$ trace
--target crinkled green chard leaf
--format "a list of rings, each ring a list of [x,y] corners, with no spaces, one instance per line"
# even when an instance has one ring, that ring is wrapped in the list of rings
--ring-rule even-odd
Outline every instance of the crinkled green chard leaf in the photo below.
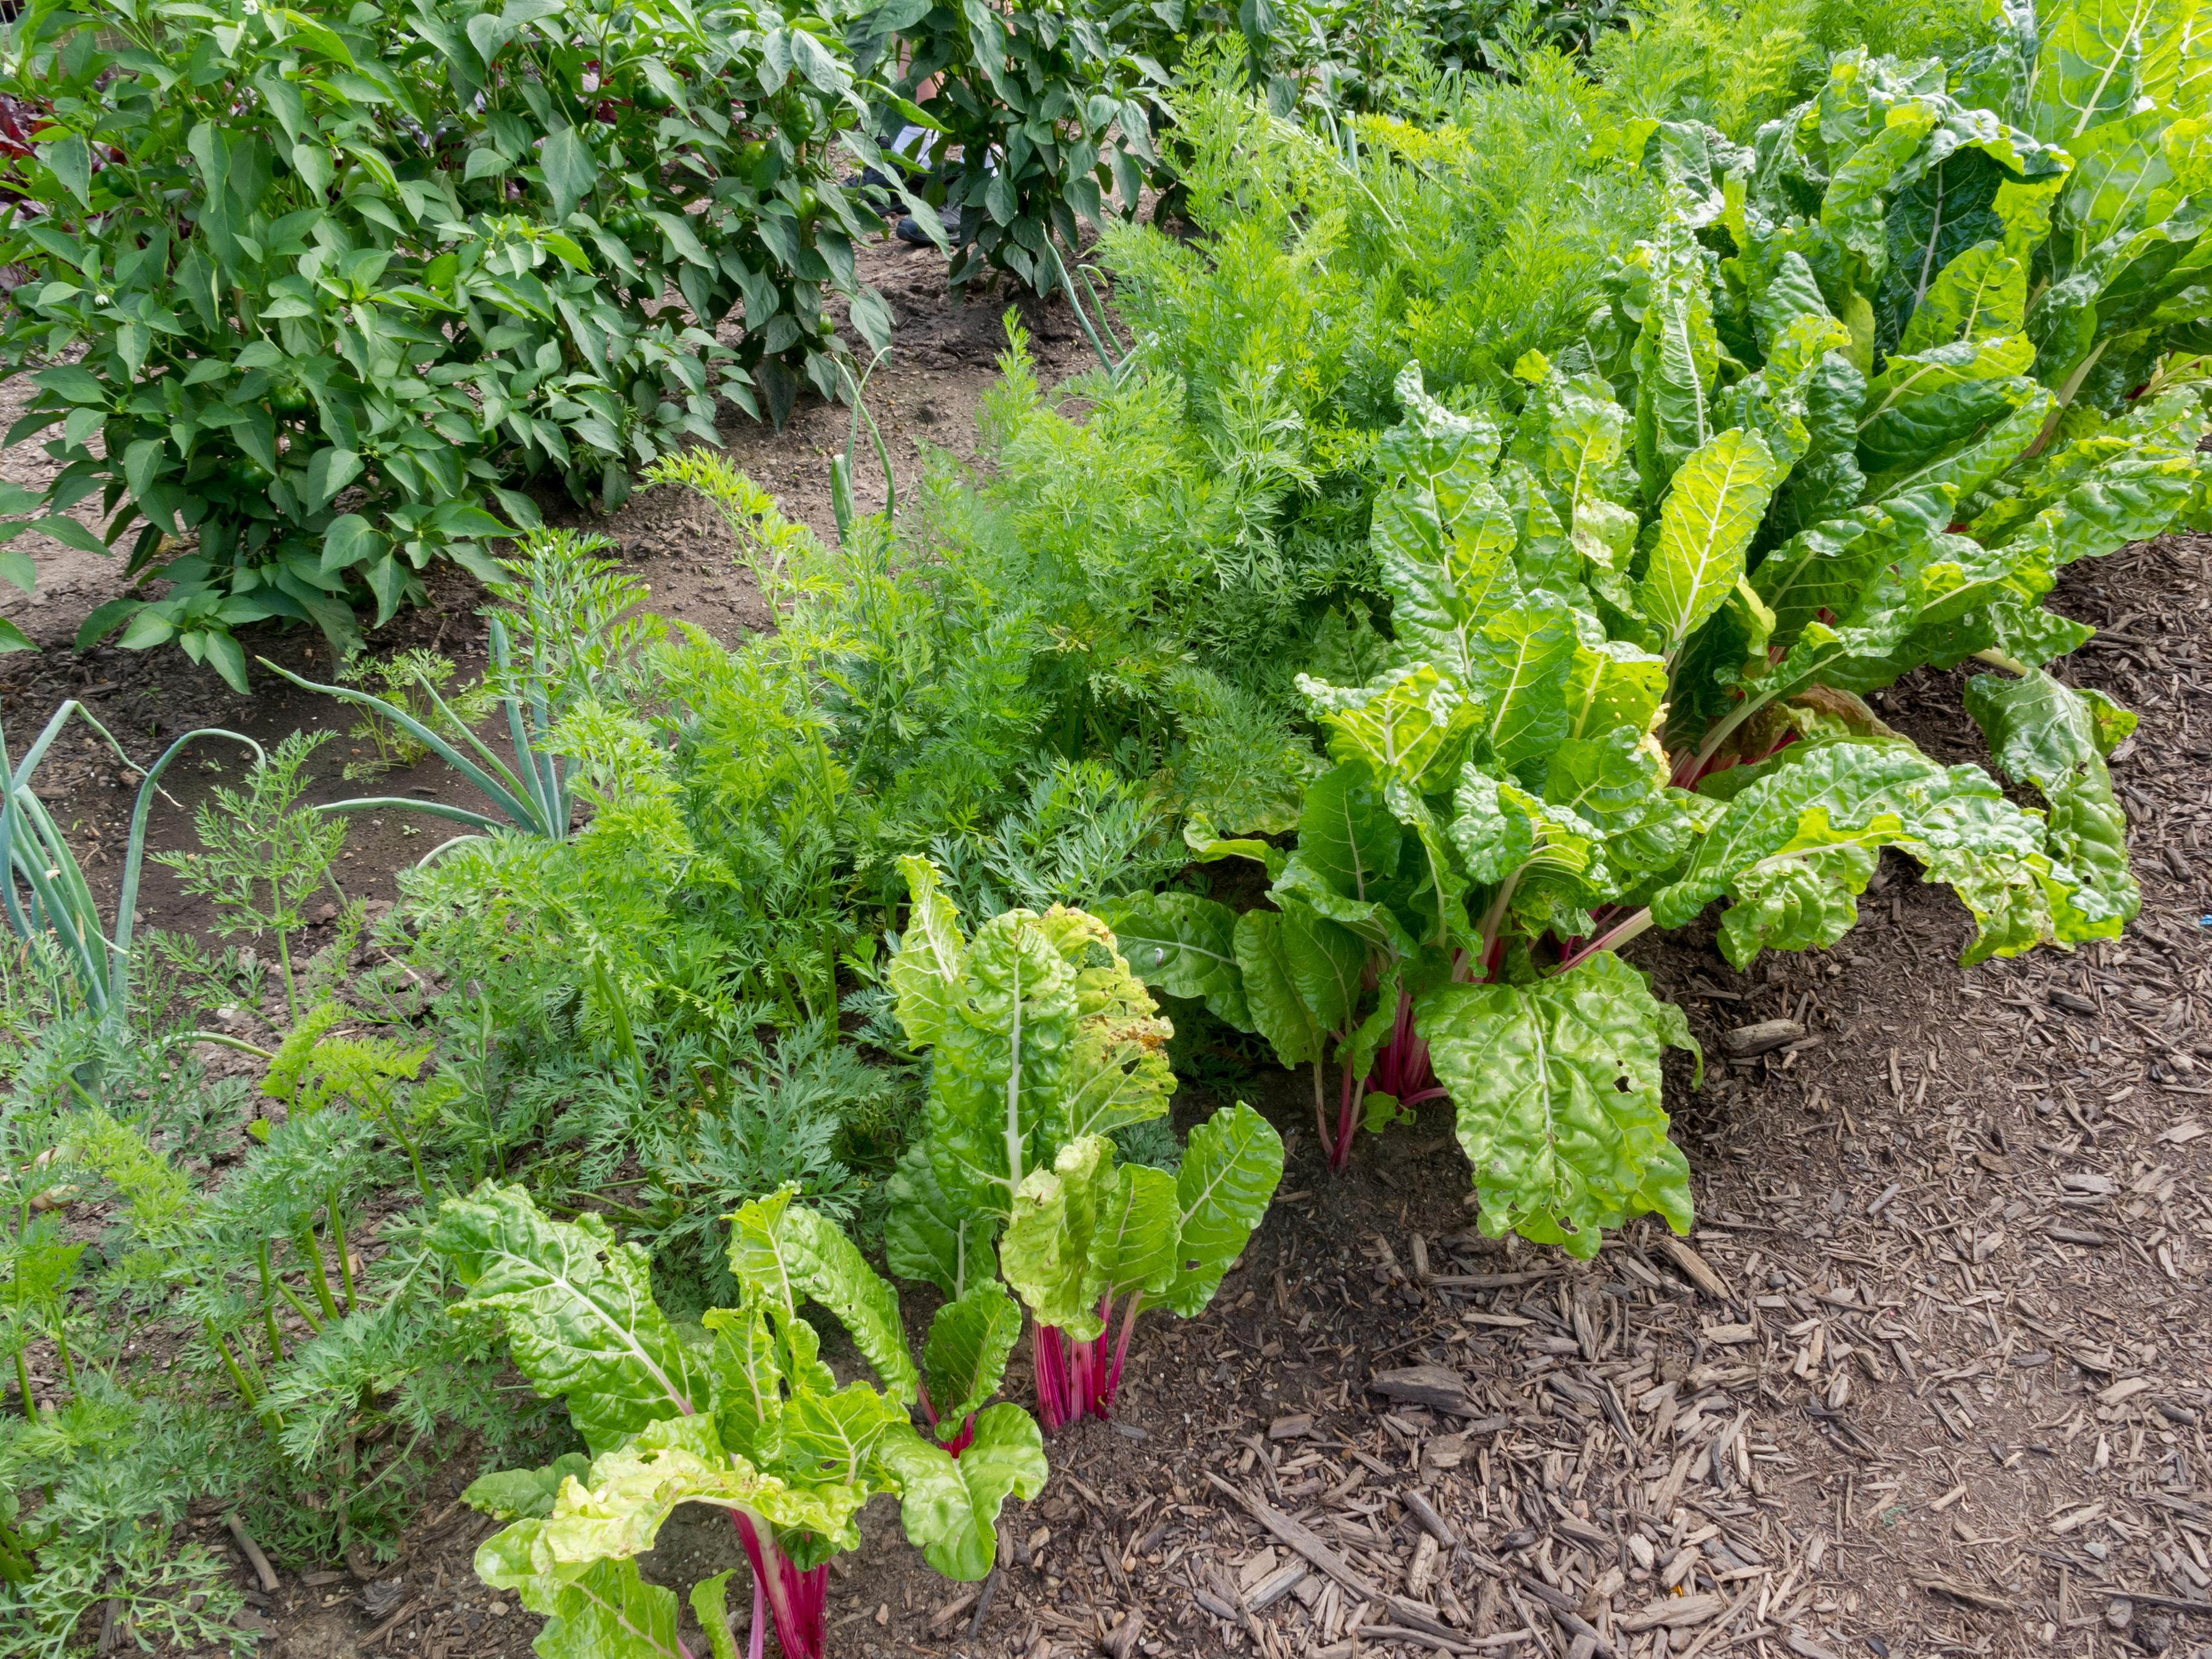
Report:
[[[1006,1214],[1044,1124],[1061,1110],[1076,1032],[1075,970],[1029,912],[1013,912],[991,920],[980,927],[966,957],[966,976],[934,1050],[928,1116],[932,1158],[940,1185],[954,1201],[988,1213]]]
[[[1097,910],[1100,919],[1110,928],[1132,970],[1141,981],[1173,996],[1201,1000],[1213,1015],[1238,1030],[1252,1030],[1235,947],[1237,913],[1221,902],[1187,892],[1165,892],[1103,901]]]
[[[2054,909],[2074,902],[2082,878],[2051,856],[2039,821],[2008,803],[1991,779],[1972,766],[1942,767],[1900,738],[1801,744],[1734,780],[1728,810],[1700,840],[1681,878],[1654,896],[1653,920],[1663,928],[1685,925],[1710,900],[1727,892],[1770,905],[1783,863],[1793,860],[1848,888],[1857,866],[1821,849],[1846,842],[1899,846],[1923,864],[1927,879],[1948,882],[1975,916],[1978,931],[1963,961],[2012,954],[2062,936]],[[1768,941],[1756,915],[1723,934],[1724,946],[1749,954]],[[1791,873],[1796,904],[1804,905],[1803,877]]]
[[[887,1186],[888,1208],[885,1224],[886,1262],[896,1277],[935,1283],[949,1297],[961,1296],[967,1287],[988,1280],[994,1270],[994,1248],[1000,1224],[997,1215],[953,1202],[939,1184],[927,1143],[908,1146]]]
[[[2207,411],[2193,393],[2178,391],[2137,403],[2120,420],[2097,422],[2016,473],[2019,493],[1991,506],[1969,526],[1975,538],[2053,570],[2084,557],[2101,557],[2166,530],[2212,474],[2212,465],[2197,448],[2208,429]]]
[[[1166,1291],[1169,1305],[1181,1316],[1190,1317],[1209,1304],[1222,1278],[1259,1224],[1280,1182],[1284,1160],[1282,1140],[1272,1125],[1248,1105],[1239,1103],[1214,1115],[1191,1132],[1175,1185],[1176,1225],[1175,1274]]]
[[[694,1584],[688,1595],[696,1620],[707,1638],[711,1659],[738,1659],[735,1639],[731,1632],[726,1589],[734,1571],[726,1571]]]
[[[1034,1170],[1024,1182],[1000,1251],[1003,1273],[1040,1324],[1060,1328],[1079,1342],[1100,1334],[1103,1303],[1133,1289],[1155,1292],[1166,1288],[1173,1276],[1178,1222],[1174,1176],[1146,1165],[1117,1164],[1110,1140],[1093,1135],[1062,1146],[1051,1169]]]
[[[1699,823],[1695,798],[1668,786],[1668,763],[1656,740],[1620,726],[1601,738],[1571,738],[1558,745],[1552,756],[1544,793],[1547,803],[1572,811],[1601,836],[1607,863],[1617,872],[1657,872],[1673,866],[1685,854]]]
[[[1898,345],[1907,355],[1961,341],[1982,341],[2020,334],[2024,327],[2028,291],[2027,272],[2022,262],[2005,251],[2002,241],[1994,239],[1976,244],[1942,265],[1912,313]]]
[[[1642,320],[1634,351],[1637,380],[1633,451],[1646,502],[1656,501],[1683,461],[1714,437],[1710,402],[1720,359],[1703,252],[1687,223],[1670,217],[1653,240],[1638,245],[1631,261],[1630,276],[1641,283]]]
[[[973,1582],[988,1577],[995,1559],[997,1516],[1009,1494],[1030,1500],[1041,1491],[1048,1472],[1041,1434],[1034,1420],[1017,1406],[1002,1402],[985,1407],[976,1415],[973,1441],[957,1460],[908,1427],[886,1434],[876,1450],[878,1461],[900,1494],[902,1528],[933,1570],[954,1580]]]
[[[570,1478],[587,1475],[592,1460],[583,1454],[569,1452],[544,1468],[499,1471],[480,1475],[462,1494],[462,1502],[501,1522],[549,1516],[563,1483]]]
[[[1984,433],[2034,397],[2037,388],[2026,372],[2035,363],[2035,346],[2021,335],[1935,345],[1916,355],[1893,356],[1869,382],[1859,423],[1858,463],[1879,494],[1891,494],[1890,478],[1921,467],[1929,459]]]
[[[1598,738],[1624,726],[1639,734],[1650,731],[1667,692],[1666,659],[1627,641],[1607,640],[1594,645],[1577,641],[1564,698],[1569,714],[1568,735],[1574,738]]]
[[[470,1294],[456,1310],[496,1312],[506,1323],[516,1365],[540,1394],[566,1400],[573,1424],[595,1454],[610,1449],[655,1419],[700,1411],[708,1404],[708,1387],[698,1358],[655,1305],[650,1291],[650,1260],[639,1247],[617,1243],[603,1220],[588,1213],[572,1223],[554,1222],[541,1215],[526,1190],[485,1182],[466,1199],[448,1200],[429,1232],[429,1243],[452,1262]]]
[[[1395,669],[1370,687],[1333,687],[1301,674],[1297,683],[1315,715],[1327,730],[1330,757],[1341,764],[1363,764],[1378,781],[1401,780],[1416,785],[1433,767],[1455,765],[1462,742],[1483,711],[1469,699],[1470,681],[1449,682],[1428,663],[1419,662]]]
[[[1450,679],[1464,679],[1471,635],[1491,614],[1521,598],[1513,554],[1518,533],[1512,515],[1488,479],[1490,465],[1498,450],[1498,433],[1485,419],[1454,415],[1420,394],[1418,364],[1400,377],[1401,398],[1408,398],[1409,422],[1385,435],[1378,459],[1395,474],[1394,483],[1377,495],[1370,538],[1393,599],[1393,627],[1402,660],[1431,662]]]
[[[1472,1164],[1483,1233],[1494,1238],[1512,1231],[1586,1259],[1596,1254],[1604,1228],[1619,1226],[1636,1213],[1656,1210],[1677,1232],[1687,1231],[1692,1215],[1686,1161],[1668,1139],[1662,1097],[1661,1054],[1668,1045],[1697,1051],[1680,1010],[1652,998],[1644,976],[1612,953],[1601,951],[1559,975],[1526,985],[1448,985],[1431,990],[1417,1004],[1417,1022],[1440,1080],[1455,1103],[1460,1141]]]
[[[1255,910],[1237,918],[1235,935],[1236,951],[1250,1029],[1267,1042],[1279,1064],[1289,1069],[1318,1059],[1330,1029],[1301,990],[1299,975],[1294,972],[1288,935],[1291,926],[1283,911]],[[1357,953],[1363,966],[1366,952],[1362,947]]]
[[[821,1213],[795,1203],[788,1188],[767,1198],[749,1202],[731,1217],[730,1272],[748,1291],[748,1300],[763,1297],[771,1316],[785,1326],[797,1319],[800,1303],[811,1299],[830,1311],[842,1322],[891,1398],[902,1407],[915,1400],[920,1379],[908,1352],[896,1293],[869,1265],[843,1231]]]
[[[1473,722],[1484,753],[1496,768],[1512,772],[1546,756],[1568,732],[1571,720],[1565,699],[1577,641],[1574,612],[1561,603],[1516,605],[1492,616],[1470,643],[1469,685],[1476,708]],[[1406,776],[1405,781],[1418,787],[1418,774]]]
[[[1745,573],[1745,551],[1782,474],[1759,436],[1737,428],[1715,437],[1683,459],[1662,512],[1659,538],[1642,584],[1642,611],[1663,635],[1669,653],[1678,649],[1698,627],[1717,611]]]
[[[2125,114],[2132,106],[2140,91],[2145,49],[2170,34],[2185,12],[2195,9],[2173,0],[2077,0],[2047,20],[2031,91],[2028,115],[2037,137],[2069,148],[2092,128]]]
[[[2134,727],[2135,717],[2093,692],[2076,691],[2038,669],[2017,679],[1980,675],[1968,680],[1965,706],[1990,739],[1998,765],[2008,776],[2034,784],[2049,802],[2049,840],[2053,854],[2082,879],[2084,888],[2059,914],[2062,939],[2112,938],[2141,910],[2141,894],[2129,868],[2125,815],[2115,799],[2104,757]]]
[[[757,1468],[722,1448],[711,1417],[657,1421],[628,1446],[595,1459],[589,1479],[565,1483],[549,1517],[518,1522],[479,1547],[477,1569],[488,1583],[501,1583],[486,1568],[487,1554],[499,1571],[556,1576],[599,1561],[641,1554],[651,1548],[659,1529],[678,1504],[700,1503],[743,1510],[778,1530],[811,1533],[843,1550],[858,1547],[856,1517],[871,1489],[864,1483],[843,1481],[816,1488],[800,1486]]]
[[[925,860],[908,854],[899,865],[908,884],[912,903],[908,926],[887,969],[899,1019],[910,1041],[921,1046],[941,1042],[965,978],[967,945],[954,905],[944,894],[936,869]]]
[[[937,1414],[942,1433],[950,1433],[969,1414],[980,1409],[997,1388],[1021,1329],[1020,1310],[996,1279],[987,1279],[971,1285],[964,1294],[943,1304],[933,1317],[925,1342],[923,1369],[931,1407]]]
[[[487,1540],[476,1555],[476,1571],[488,1585],[515,1592],[522,1607],[547,1620],[532,1646],[542,1659],[683,1659],[678,1636],[678,1603],[674,1592],[641,1580],[635,1560],[628,1558],[597,1562],[573,1571],[533,1572],[522,1565],[507,1568],[495,1553],[511,1540],[503,1532]]]

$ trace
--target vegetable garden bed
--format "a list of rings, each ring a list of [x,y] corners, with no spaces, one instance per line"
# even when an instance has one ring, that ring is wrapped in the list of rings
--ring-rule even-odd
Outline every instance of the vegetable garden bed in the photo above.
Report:
[[[1606,1654],[2189,1653],[2212,1633],[2212,1061],[2205,771],[2212,538],[2148,532],[2203,509],[2197,392],[2178,313],[2118,336],[2095,313],[2181,306],[2154,222],[2111,261],[2039,244],[2130,208],[2063,191],[2067,158],[1909,75],[1844,56],[1789,140],[1642,119],[1622,137],[1664,191],[1584,155],[1637,238],[1587,290],[1563,276],[1498,334],[1459,336],[1415,305],[1279,386],[1250,343],[1331,314],[1297,283],[1305,226],[1390,225],[1402,283],[1425,281],[1399,216],[1453,202],[1426,169],[1477,168],[1462,137],[1375,126],[1318,151],[1210,82],[1188,154],[1198,238],[1121,237],[1114,311],[960,304],[933,253],[864,248],[853,279],[894,312],[900,351],[870,384],[884,476],[855,466],[862,417],[821,404],[652,469],[611,514],[556,507],[491,593],[442,568],[339,690],[320,641],[270,634],[258,677],[62,642],[112,595],[65,556],[13,622],[46,648],[0,658],[0,711],[14,733],[81,696],[133,753],[209,726],[268,759],[179,750],[138,888],[136,771],[70,732],[9,823],[54,860],[21,877],[101,1005],[14,1033],[21,1099],[76,1098],[51,1151],[10,1150],[14,1391],[51,1414],[9,1435],[0,1579],[56,1589],[68,1516],[145,1481],[140,1567],[75,1588],[106,1652],[185,1596],[278,1653],[735,1654],[819,1655]],[[1885,275],[1926,184],[1960,221],[1906,295]],[[2197,167],[2161,104],[2130,118],[2142,175]],[[101,1263],[119,1327],[75,1351],[79,1261]],[[65,925],[120,908],[149,945],[114,967]],[[2089,284],[2078,339],[2024,275],[2057,260]],[[236,1455],[265,1490],[158,1467]],[[1982,94],[2041,109],[1996,47]],[[1044,389],[1103,356],[1066,405]]]

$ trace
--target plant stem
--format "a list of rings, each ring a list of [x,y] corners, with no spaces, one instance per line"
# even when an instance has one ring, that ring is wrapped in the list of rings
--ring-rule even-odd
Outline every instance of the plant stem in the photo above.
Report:
[[[37,1409],[33,1395],[25,1349],[19,1346],[14,1356],[14,1361],[23,1413],[27,1419],[36,1419]]]
[[[284,981],[288,1024],[296,1025],[298,1020],[295,985],[289,946],[289,933],[281,927],[276,929],[281,967]]]
[[[273,1275],[270,1268],[269,1239],[264,1236],[257,1243],[257,1261],[262,1295],[262,1309],[266,1334],[270,1344],[272,1364],[281,1364],[286,1356],[275,1313],[276,1297],[272,1288]]]
[[[311,1225],[303,1230],[301,1237],[295,1242],[311,1268],[319,1305],[330,1322],[336,1322],[341,1316],[331,1292],[319,1246]]]
[[[357,1305],[356,1291],[350,1263],[346,1233],[337,1197],[334,1192],[327,1200],[326,1211],[341,1271],[341,1277],[345,1296],[345,1307],[348,1316],[354,1312]]]
[[[1604,934],[1588,942],[1571,957],[1562,961],[1555,972],[1563,974],[1601,951],[1615,950],[1651,928],[1654,921],[1650,908],[1639,909]]]

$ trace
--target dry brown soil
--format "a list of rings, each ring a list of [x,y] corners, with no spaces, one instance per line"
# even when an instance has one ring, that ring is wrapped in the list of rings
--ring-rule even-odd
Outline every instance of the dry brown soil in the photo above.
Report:
[[[2212,915],[2205,825],[2212,817],[2212,688],[2205,680],[2212,542],[2172,538],[2066,574],[2059,606],[2105,629],[2067,670],[2142,714],[2114,769],[2130,810],[2145,913],[2120,942],[1959,970],[1964,913],[1893,854],[1838,948],[1730,970],[1705,925],[1627,951],[1688,1013],[1711,1060],[1702,1090],[1677,1066],[1668,1102],[1694,1169],[1700,1222],[1687,1241],[1638,1223],[1586,1264],[1477,1235],[1464,1163],[1441,1111],[1360,1146],[1348,1176],[1330,1176],[1304,1128],[1309,1081],[1262,1072],[1229,1085],[1273,1115],[1291,1140],[1284,1194],[1206,1316],[1143,1321],[1115,1422],[1079,1424],[1054,1444],[1054,1480],[1036,1503],[1008,1506],[1003,1570],[979,1593],[928,1575],[880,1502],[865,1518],[869,1544],[832,1577],[830,1652],[852,1656],[1477,1654],[1695,1659],[1699,1656],[2212,1655]],[[535,1622],[475,1583],[467,1557],[489,1525],[451,1500],[475,1469],[460,1455],[381,1586],[285,1570],[264,1652],[331,1659],[372,1652],[451,1658],[521,1652]],[[40,605],[5,605],[50,647],[0,662],[0,707],[17,742],[63,696],[82,695],[133,745],[210,719],[265,737],[334,717],[327,702],[270,689],[240,699],[172,653],[70,655],[60,643],[108,590],[98,569],[64,561]],[[888,246],[868,256],[901,313],[900,350],[874,390],[903,469],[923,441],[964,453],[1001,336],[998,306],[950,301],[936,260]],[[703,507],[656,490],[599,524],[653,585],[657,606],[727,638],[767,618]],[[843,440],[838,411],[810,408],[781,434],[732,427],[731,449],[799,515],[827,528],[826,455]],[[1887,717],[1945,760],[1984,758],[1953,675],[1923,672],[1876,701]],[[44,789],[77,823],[98,874],[109,875],[125,796],[110,764],[73,749]],[[469,585],[452,576],[375,644],[426,643],[481,660]],[[726,1526],[703,1512],[672,1522],[647,1571],[678,1583],[741,1562]],[[363,827],[350,846],[365,896],[420,845],[395,822]],[[1085,350],[1063,309],[1028,307],[1045,374],[1072,373]],[[1777,1018],[1803,1026],[1802,1041],[1730,1061],[1721,1034]],[[147,919],[190,927],[206,919],[149,871]],[[328,672],[319,640],[297,635],[256,647],[310,672]],[[429,766],[390,781],[392,793],[443,783]],[[159,845],[189,833],[181,811],[162,811]],[[1008,1388],[1027,1398],[1025,1350]]]

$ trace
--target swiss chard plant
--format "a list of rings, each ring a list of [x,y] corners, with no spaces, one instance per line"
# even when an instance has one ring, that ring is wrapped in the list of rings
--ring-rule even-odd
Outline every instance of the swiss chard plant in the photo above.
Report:
[[[2201,271],[2191,198],[2189,87],[2155,79],[2161,48],[2106,29],[2092,6],[2050,22],[2013,93],[2027,131],[1943,92],[1940,69],[1844,58],[1824,92],[1739,150],[1705,129],[1650,131],[1651,161],[1681,187],[1675,213],[1626,265],[1608,306],[1559,363],[1523,360],[1523,406],[1507,422],[1430,399],[1412,368],[1399,382],[1405,422],[1383,436],[1371,542],[1391,608],[1358,684],[1300,681],[1336,767],[1309,789],[1294,851],[1191,830],[1199,855],[1262,860],[1273,904],[1243,915],[1188,892],[1124,902],[1108,918],[1146,978],[1267,1039],[1285,1064],[1313,1062],[1320,1128],[1340,1164],[1363,1119],[1379,1127],[1421,1098],[1449,1096],[1474,1170],[1484,1227],[1594,1253],[1603,1229],[1647,1209],[1687,1226],[1688,1176],[1661,1103],[1662,1050],[1693,1047],[1686,1024],[1615,951],[1650,927],[1680,927],[1722,897],[1719,948],[1740,967],[1764,949],[1827,946],[1848,928],[1881,848],[1897,847],[1960,894],[1977,923],[1965,961],[2114,936],[2139,905],[2104,757],[2134,720],[2044,667],[2091,632],[2042,608],[2063,564],[2108,553],[2202,511]],[[1934,762],[1860,701],[1916,669],[1978,659],[2006,675],[1970,681],[1967,699],[2007,773],[2041,792],[2043,810],[2019,807],[1981,769]],[[1335,1111],[1322,1096],[1323,1062],[1340,1068]]]
[[[1036,1321],[1032,1348],[1040,1413],[1048,1431],[1086,1413],[1109,1415],[1135,1317],[1149,1297],[1188,1316],[1203,1309],[1261,1218],[1282,1174],[1283,1148],[1272,1125],[1241,1104],[1194,1128],[1178,1173],[1116,1161],[1111,1132],[1163,1116],[1174,1084],[1164,1047],[1172,1031],[1098,920],[1078,909],[1012,910],[982,923],[970,940],[927,860],[903,860],[913,901],[909,922],[887,972],[906,1036],[932,1058],[927,1137],[907,1154],[890,1187],[887,1257],[895,1273],[929,1280],[957,1299],[992,1278],[993,1258]],[[1122,1311],[1118,1340],[1109,1329],[1117,1301]]]
[[[817,1659],[825,1648],[827,1562],[859,1544],[859,1510],[878,1491],[897,1495],[906,1532],[933,1568],[959,1580],[985,1577],[995,1556],[997,1513],[1007,1496],[1034,1497],[1047,1471],[1036,1423],[1012,1403],[988,1404],[1018,1331],[1019,1316],[997,1284],[979,1282],[939,1312],[919,1369],[909,1356],[896,1294],[831,1221],[793,1202],[789,1190],[744,1206],[732,1218],[729,1270],[743,1289],[738,1306],[708,1310],[702,1334],[679,1329],[653,1301],[648,1257],[588,1214],[571,1224],[547,1220],[521,1189],[488,1184],[445,1206],[430,1236],[471,1292],[459,1308],[503,1317],[517,1366],[542,1394],[562,1398],[588,1452],[544,1469],[489,1474],[469,1489],[471,1502],[513,1522],[479,1547],[477,1572],[548,1619],[536,1647],[548,1659],[655,1659],[683,1654],[674,1593],[641,1579],[635,1565],[677,1504],[698,1502],[726,1509],[753,1569],[753,1654],[771,1622],[789,1659]],[[878,1380],[841,1384],[820,1356],[820,1337],[801,1312],[811,1302],[837,1318]],[[690,1601],[717,1655],[729,1654],[724,1573],[694,1587]],[[950,1445],[917,1429],[909,1417],[926,1390],[936,1425]]]
[[[87,621],[80,645],[115,632],[132,648],[174,641],[243,690],[246,663],[231,630],[268,617],[319,624],[340,656],[356,644],[356,605],[386,620],[441,556],[494,574],[484,543],[535,520],[529,499],[501,486],[537,472],[618,501],[635,465],[714,431],[718,398],[781,420],[805,385],[834,396],[842,344],[822,304],[825,285],[850,296],[854,323],[881,345],[890,313],[856,278],[853,243],[872,229],[835,180],[867,107],[836,46],[750,9],[635,6],[621,0],[439,0],[386,9],[40,0],[11,26],[0,83],[41,112],[33,154],[3,157],[9,194],[0,258],[20,271],[0,333],[0,363],[36,387],[10,441],[42,432],[58,470],[43,502],[49,517],[91,499],[131,580],[160,576],[167,592],[112,600]],[[741,311],[744,339],[726,348],[713,331]]]

